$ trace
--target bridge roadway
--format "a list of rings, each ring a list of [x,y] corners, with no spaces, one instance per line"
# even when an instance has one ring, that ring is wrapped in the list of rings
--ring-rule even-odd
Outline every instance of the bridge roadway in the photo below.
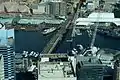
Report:
[[[60,25],[60,29],[58,31],[51,39],[44,48],[42,52],[40,53],[43,54],[50,54],[53,50],[59,41],[62,40],[63,34],[66,33],[66,29],[70,26],[71,20],[66,20],[65,22]]]

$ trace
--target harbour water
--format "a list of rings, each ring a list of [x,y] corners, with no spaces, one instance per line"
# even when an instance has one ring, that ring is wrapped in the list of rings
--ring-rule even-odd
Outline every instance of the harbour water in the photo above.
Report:
[[[47,36],[44,36],[40,33],[42,32],[28,31],[30,32],[24,31],[15,31],[15,48],[16,52],[21,52],[25,50],[29,51],[33,51],[31,50],[41,52],[44,47],[51,37],[53,35],[51,34]]]
[[[16,52],[22,52],[23,50],[32,51],[32,50],[35,51],[41,52],[43,48],[44,48],[46,44],[51,38],[54,33],[50,34],[46,36],[44,36],[40,33],[42,32],[33,32],[19,31],[15,31],[15,48]],[[102,48],[108,48],[120,50],[120,40],[111,38],[109,37],[105,37],[101,35],[102,36],[98,35],[97,36],[95,42],[95,46]],[[56,48],[53,52],[56,53],[56,52],[59,53],[65,53],[69,50],[71,49],[71,45],[70,42],[66,42],[67,39],[70,39],[70,34],[71,33],[67,34],[65,38],[58,44]],[[90,38],[86,32],[84,32],[83,35],[79,35],[77,36],[76,34],[75,41],[76,46],[77,44],[81,44],[85,47],[88,47],[91,41],[91,36]]]

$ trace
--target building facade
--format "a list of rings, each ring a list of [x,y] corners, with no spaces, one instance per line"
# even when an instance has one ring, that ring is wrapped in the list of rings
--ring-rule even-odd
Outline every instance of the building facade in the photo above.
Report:
[[[87,57],[81,56],[77,56],[77,63],[76,67],[77,75],[77,80],[103,80],[104,74],[104,66],[100,63],[98,59],[94,57]]]
[[[4,80],[4,59],[2,54],[0,54],[0,80]]]
[[[78,80],[103,80],[103,67],[100,65],[94,65],[94,63],[91,67],[91,65],[86,65],[88,66],[85,65],[81,67],[78,71]]]
[[[51,2],[47,5],[49,5],[46,9],[46,10],[48,13],[46,14],[56,15],[65,16],[66,15],[66,11],[67,7],[66,9],[66,3],[64,2]],[[48,9],[49,7],[49,11]]]
[[[114,79],[112,80],[120,80],[120,60],[117,60],[114,65]]]
[[[0,54],[2,54],[4,58],[4,71],[5,75],[4,80],[16,80],[15,73],[15,66],[14,63],[15,65],[14,60],[15,55],[14,50],[14,42],[13,44],[14,38],[14,29],[7,30],[5,29],[5,25],[1,27],[3,28],[0,29]]]
[[[15,80],[15,71],[14,58],[14,51],[13,47],[9,46],[4,46],[0,47],[0,53],[3,54],[4,60],[4,68],[5,76],[5,80]]]

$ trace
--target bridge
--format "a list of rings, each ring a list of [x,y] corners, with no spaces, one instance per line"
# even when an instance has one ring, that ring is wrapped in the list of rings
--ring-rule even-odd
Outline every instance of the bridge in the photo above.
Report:
[[[71,20],[67,20],[58,27],[60,27],[60,31],[59,29],[58,32],[54,35],[53,36],[49,42],[48,42],[46,46],[41,53],[42,54],[50,54],[53,50],[59,41],[62,40],[63,35],[66,33],[66,29],[71,25]]]
[[[79,9],[81,6],[83,2],[80,0],[79,4],[75,13],[71,18],[69,16],[68,18],[65,22],[60,25],[60,30],[58,30],[58,31],[51,39],[47,44],[46,46],[41,53],[42,54],[50,54],[53,50],[59,41],[62,40],[63,35],[68,31],[66,31],[72,24],[74,26],[73,29],[73,33],[72,31],[73,37],[75,35],[74,31],[75,31],[75,21],[78,17]]]

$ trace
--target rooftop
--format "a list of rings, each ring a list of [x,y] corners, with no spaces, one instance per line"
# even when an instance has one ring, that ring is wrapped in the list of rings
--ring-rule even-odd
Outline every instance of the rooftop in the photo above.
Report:
[[[78,18],[76,21],[76,25],[88,25],[92,23],[93,22],[112,22],[116,24],[118,26],[120,26],[120,22],[119,24],[120,20],[120,18],[114,18],[114,14],[112,13],[94,13],[96,12],[92,13],[87,17],[89,18]]]
[[[64,0],[42,0],[42,2],[62,2]]]
[[[87,64],[90,64],[88,63],[93,64],[100,64],[100,62],[97,57],[93,57],[92,55],[92,57],[88,56],[83,56],[77,55],[77,62],[81,62],[81,61]]]
[[[6,31],[5,26],[1,29],[0,30],[0,46],[3,46],[9,44],[9,42],[11,38],[14,39],[14,29],[11,29],[7,30]]]
[[[99,51],[98,51],[97,55],[98,54],[100,59],[103,60],[109,60],[107,61],[113,60],[114,55],[118,52],[116,50],[108,49],[102,49]]]
[[[76,80],[76,77],[75,79],[73,73],[72,75],[72,70],[71,66],[69,62],[47,62],[43,63],[40,63],[40,72],[39,79],[37,80],[63,80],[61,79],[66,80]]]
[[[96,12],[91,13],[88,17],[89,18],[99,18],[97,17],[102,18],[115,18],[114,15],[114,13],[110,13],[104,12],[100,13]]]
[[[76,25],[80,25],[82,24],[80,23],[85,23],[81,25],[86,25],[93,23],[91,22],[110,22],[116,24],[118,26],[120,26],[120,22],[119,24],[120,20],[120,18],[103,18],[105,19],[101,18],[79,18],[75,21],[77,22]]]
[[[23,24],[39,24],[45,22],[45,23],[54,24],[59,24],[63,22],[63,20],[59,20],[51,19],[53,20],[40,19],[20,19],[18,22],[18,23]]]
[[[101,50],[97,52],[99,53],[97,53],[100,59],[103,60],[108,60],[109,61],[117,59],[118,56],[119,58],[120,52],[120,51],[106,48],[105,49],[101,49]]]
[[[1,4],[0,5],[0,12],[5,12],[5,7],[7,11],[10,12],[20,12],[18,11],[23,12],[29,12],[29,8],[25,5],[19,5],[18,3],[14,2],[5,2]]]
[[[65,54],[41,54],[40,57],[41,57],[41,61],[38,63],[40,64],[38,68],[39,69],[38,72],[39,72],[38,77],[39,79],[37,80],[76,80],[76,77],[74,77],[73,64],[72,65],[70,60],[69,60],[67,55]]]
[[[6,23],[11,24],[13,20],[13,18],[0,18],[0,23],[4,23],[2,24]]]

